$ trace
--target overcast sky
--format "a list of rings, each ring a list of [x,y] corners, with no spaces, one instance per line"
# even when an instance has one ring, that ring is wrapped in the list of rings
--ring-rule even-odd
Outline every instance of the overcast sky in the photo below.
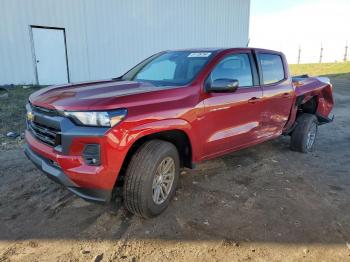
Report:
[[[250,33],[250,42],[249,46],[279,50],[286,54],[289,63],[297,63],[298,51],[299,45],[301,48],[301,63],[314,63],[319,61],[321,44],[324,48],[322,61],[327,62],[342,61],[344,56],[346,40],[350,46],[350,0],[251,0]],[[350,56],[350,49],[348,52],[348,60]]]

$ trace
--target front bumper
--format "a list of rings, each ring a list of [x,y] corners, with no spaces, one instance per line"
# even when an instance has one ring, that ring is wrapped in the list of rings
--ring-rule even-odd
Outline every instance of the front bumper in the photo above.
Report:
[[[46,174],[48,178],[64,186],[69,190],[80,197],[84,199],[89,201],[100,202],[108,202],[111,198],[112,190],[104,189],[84,188],[80,186],[73,181],[58,167],[54,165],[52,160],[43,157],[37,154],[26,144],[24,147],[24,152],[28,159],[32,161],[38,168]]]
[[[129,149],[129,145],[125,144],[125,129],[115,129],[77,126],[67,118],[61,116],[52,110],[41,108],[27,104],[27,112],[31,112],[31,117],[27,116],[27,129],[25,132],[25,139],[27,143],[24,150],[28,158],[51,179],[63,185],[68,189],[79,196],[87,200],[102,202],[106,202],[111,200],[112,193],[115,186],[126,155]],[[96,159],[94,154],[90,151],[88,156],[85,149],[87,145],[97,145],[99,149],[97,164],[90,163],[89,157]]]

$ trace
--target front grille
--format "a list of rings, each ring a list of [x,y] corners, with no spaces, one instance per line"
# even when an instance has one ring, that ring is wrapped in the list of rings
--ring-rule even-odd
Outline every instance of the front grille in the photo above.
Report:
[[[27,106],[27,110],[32,112],[33,118],[27,120],[27,126],[28,130],[32,133],[35,138],[44,143],[50,146],[56,146],[61,145],[61,134],[60,125],[57,119],[58,114],[56,110],[49,109],[32,105],[29,103]]]
[[[61,139],[60,130],[55,129],[35,122],[36,121],[28,121],[28,127],[32,134],[39,140],[48,145],[52,146],[56,146],[61,144]]]

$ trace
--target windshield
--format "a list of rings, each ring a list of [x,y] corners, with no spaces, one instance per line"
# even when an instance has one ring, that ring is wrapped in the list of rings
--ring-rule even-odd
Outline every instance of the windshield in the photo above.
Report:
[[[196,77],[199,72],[210,59],[213,55],[213,52],[202,52],[180,51],[172,51],[155,55],[147,59],[126,73],[121,79],[124,80],[128,80],[151,83],[156,86],[180,86],[188,84]]]

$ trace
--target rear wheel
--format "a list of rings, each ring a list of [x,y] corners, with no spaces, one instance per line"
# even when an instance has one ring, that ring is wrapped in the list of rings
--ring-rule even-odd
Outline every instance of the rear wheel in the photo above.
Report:
[[[318,128],[318,123],[317,119],[315,115],[311,114],[303,113],[297,120],[297,125],[294,131],[292,132],[291,137],[291,146],[290,146],[292,150],[301,152],[305,153],[313,151],[316,139]]]
[[[179,176],[180,162],[178,152],[175,146],[168,142],[160,140],[152,140],[147,142],[138,149],[132,158],[127,169],[125,177],[125,182],[123,188],[123,196],[125,207],[134,214],[146,218],[153,217],[163,212],[167,207],[175,192]]]

